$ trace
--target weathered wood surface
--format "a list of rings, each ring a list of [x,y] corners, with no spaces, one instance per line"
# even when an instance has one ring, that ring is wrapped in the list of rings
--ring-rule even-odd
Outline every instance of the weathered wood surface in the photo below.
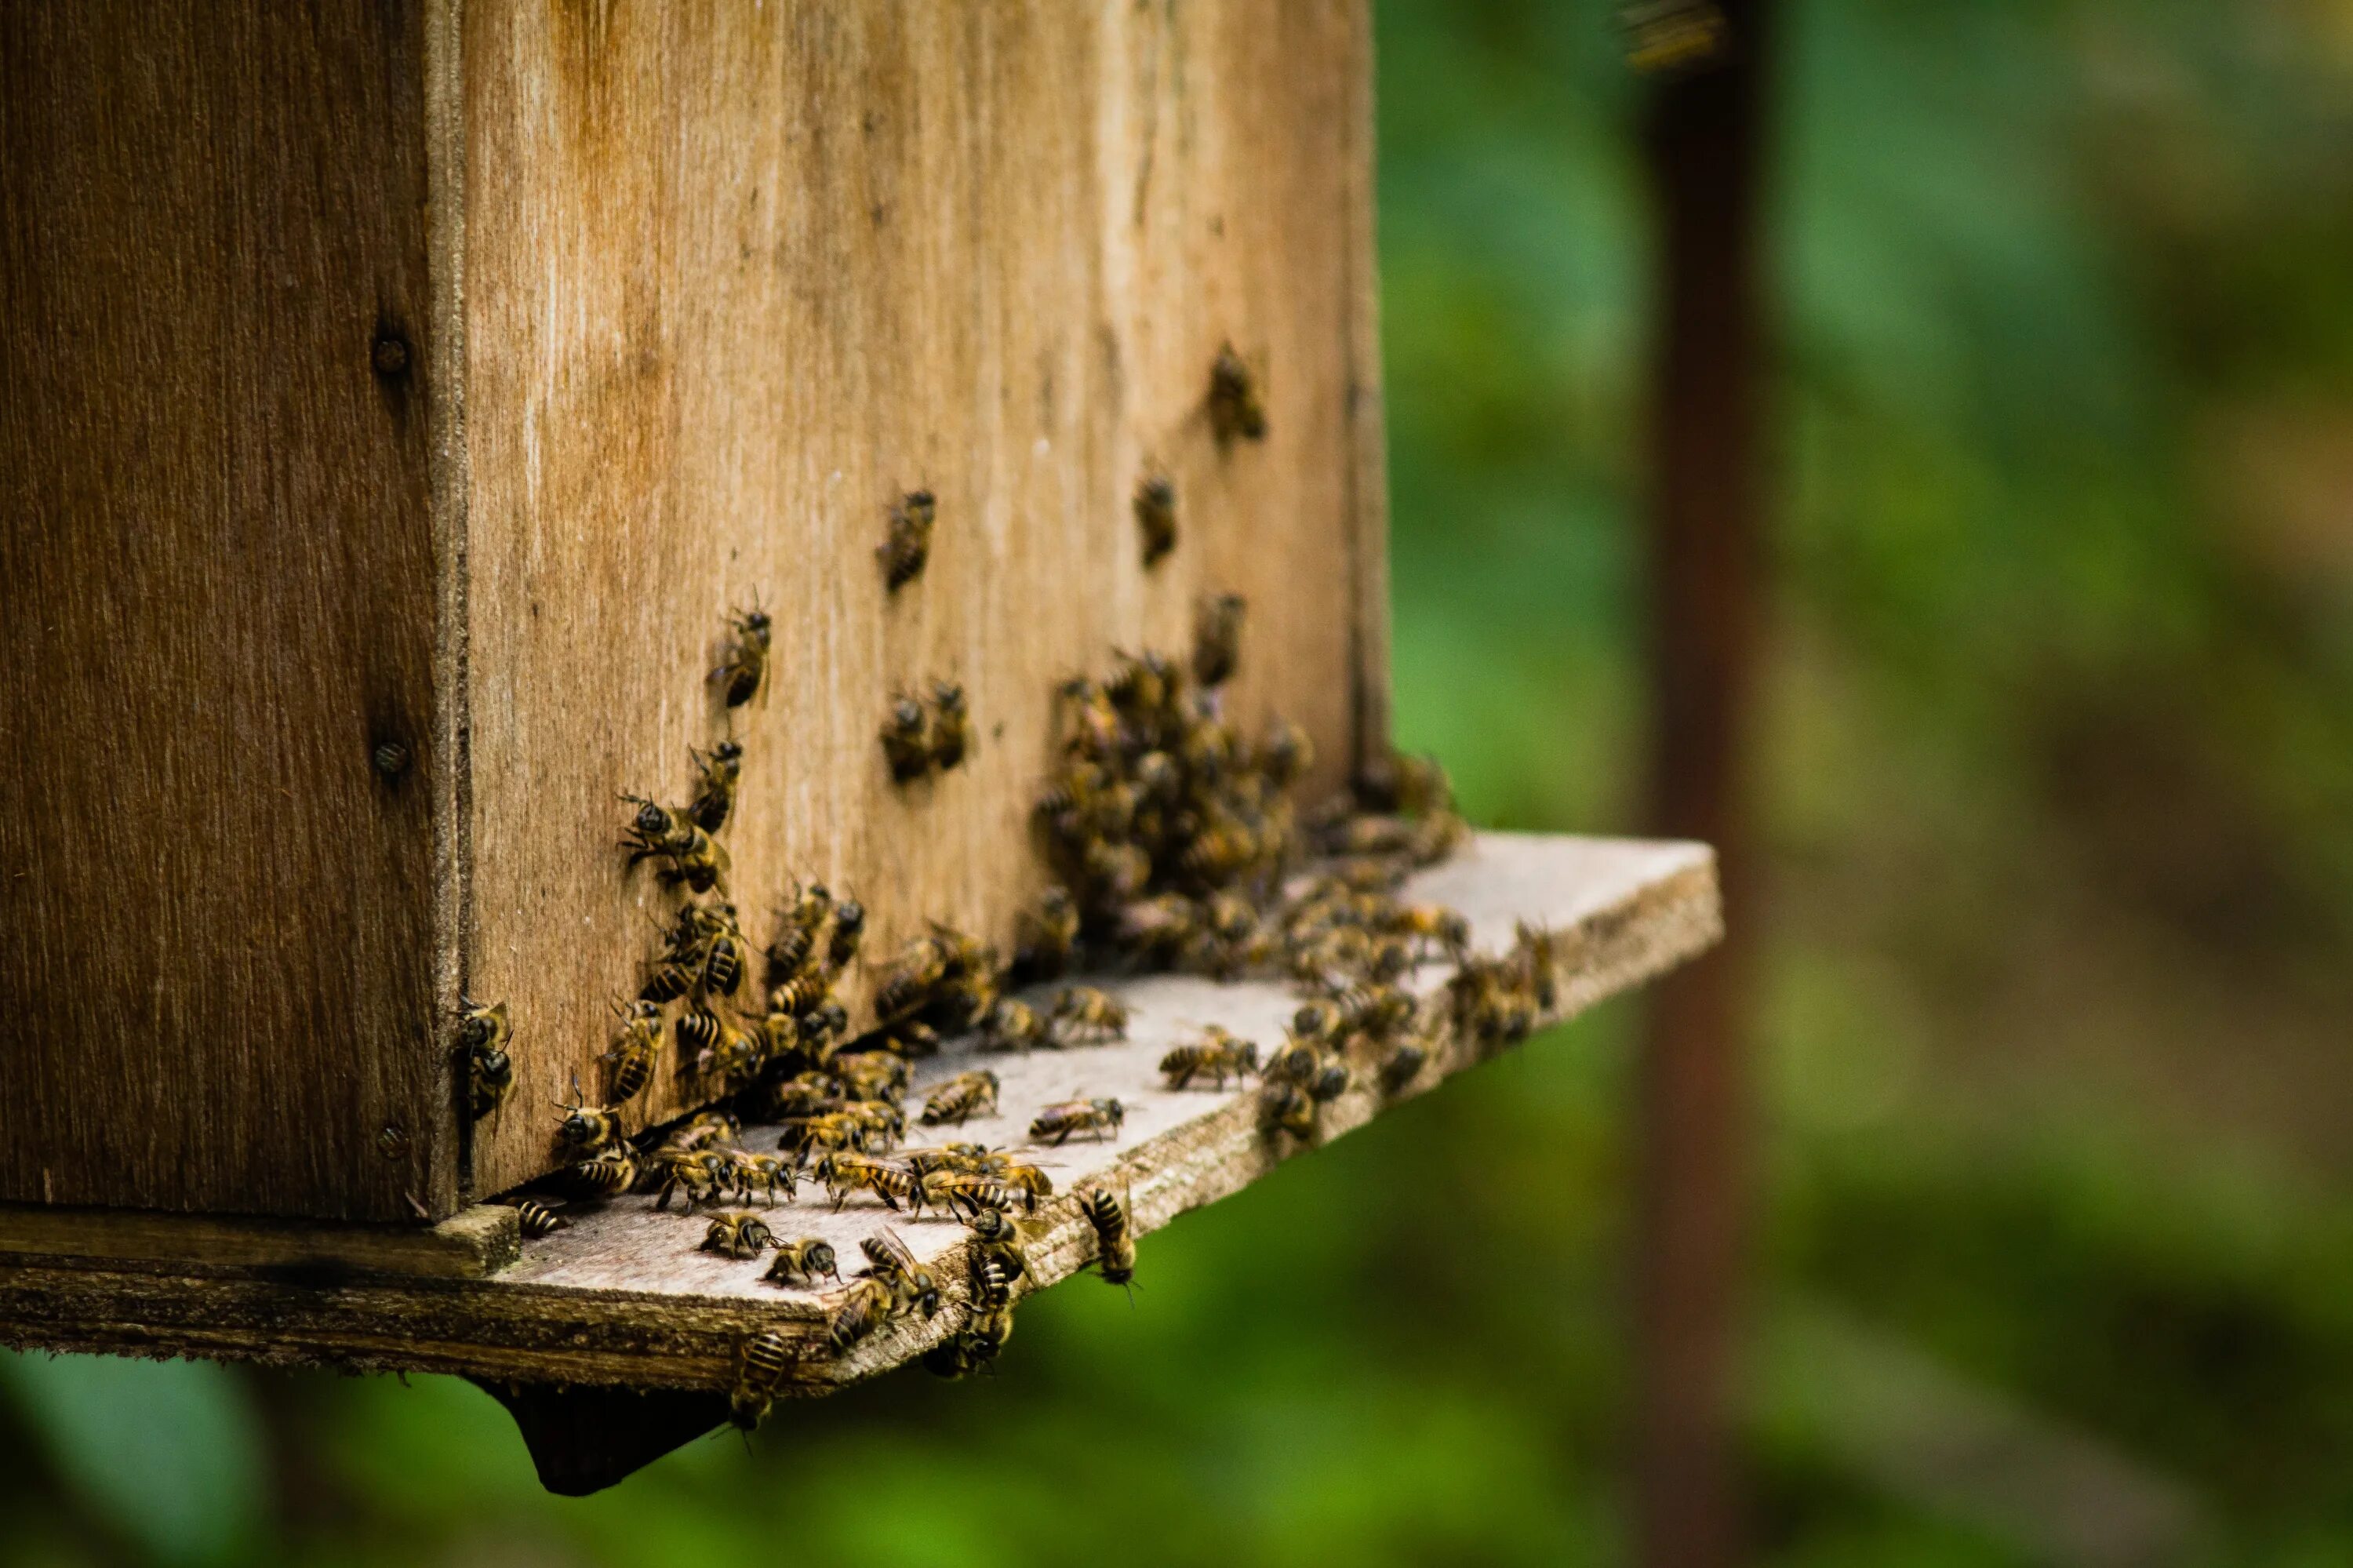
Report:
[[[1252,726],[1277,710],[1308,726],[1333,782],[1358,745],[1360,654],[1380,640],[1378,382],[1370,323],[1368,37],[1355,0],[1113,6],[1030,0],[987,6],[467,6],[464,21],[470,862],[466,987],[514,1011],[516,1107],[473,1135],[474,1191],[496,1192],[551,1166],[549,1101],[596,1085],[614,998],[635,988],[669,897],[620,870],[618,790],[681,798],[689,753],[731,731],[702,680],[724,612],[759,603],[776,618],[772,690],[731,724],[748,754],[732,848],[734,893],[756,941],[791,875],[818,878],[870,907],[869,958],[884,957],[935,916],[1005,942],[1017,904],[1041,881],[1027,807],[1050,762],[1050,690],[1123,647],[1187,648],[1200,595],[1234,588],[1252,601],[1236,711]],[[909,788],[892,784],[875,736],[890,695],[946,677],[965,684],[981,742],[963,768]],[[1204,411],[1210,365],[1228,340],[1260,374],[1269,436],[1220,448]],[[938,495],[936,539],[923,576],[886,596],[874,556],[892,502],[919,485]],[[1145,569],[1130,499],[1149,471],[1176,481],[1181,532],[1174,555]],[[638,1111],[667,1117],[691,1093],[664,1073]]]
[[[0,1200],[406,1218],[410,1196],[444,1213],[456,1202],[456,1123],[433,1032],[427,789],[448,763],[435,741],[430,634],[435,588],[427,490],[425,175],[417,10],[330,0],[296,25],[258,0],[195,8],[95,3],[0,5],[0,992],[9,1028],[0,1118]],[[390,781],[370,768],[375,746],[405,746],[408,770]]]
[[[155,1264],[139,1267],[40,1255],[0,1259],[0,1342],[53,1348],[463,1372],[489,1382],[723,1388],[744,1335],[774,1329],[803,1350],[789,1393],[815,1393],[902,1362],[951,1330],[961,1308],[893,1326],[837,1360],[818,1343],[831,1296],[760,1284],[761,1266],[694,1251],[705,1222],[658,1212],[641,1196],[576,1213],[573,1228],[524,1245],[521,1262],[490,1280],[410,1279],[377,1275],[302,1284],[241,1269]],[[1255,1089],[1168,1091],[1155,1068],[1166,1046],[1216,1021],[1272,1044],[1297,999],[1261,981],[1222,987],[1186,977],[1149,977],[1114,985],[1138,1010],[1128,1043],[987,1060],[1004,1077],[1003,1115],[962,1129],[969,1138],[1018,1144],[1039,1105],[1076,1092],[1115,1095],[1132,1108],[1117,1141],[1051,1150],[1058,1195],[1040,1208],[1027,1245],[1043,1283],[1061,1278],[1092,1257],[1092,1243],[1071,1194],[1085,1183],[1107,1181],[1131,1193],[1141,1231],[1239,1190],[1288,1158],[1366,1121],[1388,1102],[1366,1084],[1323,1109],[1318,1137],[1306,1146],[1262,1129]],[[1411,895],[1450,902],[1472,916],[1479,948],[1500,951],[1522,917],[1564,931],[1559,1015],[1568,1017],[1704,949],[1720,933],[1712,855],[1694,844],[1481,835],[1472,852],[1416,879]],[[854,1267],[857,1240],[887,1224],[954,1280],[960,1226],[893,1216],[864,1199],[833,1215],[816,1193],[770,1214],[778,1234],[827,1235]],[[1475,1045],[1453,1041],[1408,1094],[1418,1093],[1482,1058]],[[921,1075],[927,1082],[971,1065],[967,1046],[953,1045]]]
[[[384,1274],[419,1277],[482,1278],[503,1270],[519,1259],[520,1224],[513,1208],[477,1204],[433,1225],[324,1225],[309,1221],[162,1213],[148,1211],[0,1204],[0,1255],[46,1255],[53,1257],[148,1264],[196,1263],[208,1266],[343,1275]]]

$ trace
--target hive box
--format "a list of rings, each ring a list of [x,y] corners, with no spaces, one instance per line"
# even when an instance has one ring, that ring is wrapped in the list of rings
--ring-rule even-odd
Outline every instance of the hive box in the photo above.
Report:
[[[596,1084],[613,999],[635,989],[670,895],[622,865],[620,791],[681,797],[695,747],[731,731],[704,676],[729,609],[761,604],[776,621],[770,691],[731,720],[748,754],[730,845],[733,890],[755,941],[792,877],[818,876],[872,910],[868,953],[885,954],[935,916],[1003,940],[1040,876],[1027,806],[1050,756],[1050,686],[1121,647],[1183,645],[1204,592],[1240,590],[1252,606],[1236,713],[1305,723],[1326,785],[1384,735],[1383,504],[1370,238],[1367,23],[1355,0],[670,5],[499,0],[159,7],[97,1],[0,11],[0,930],[9,1088],[0,1098],[0,1201],[385,1221],[442,1215],[552,1166],[550,1100]],[[875,734],[891,694],[939,677],[965,685],[980,744],[964,768],[907,789],[892,783]],[[453,1039],[461,993],[510,1005],[518,1086],[500,1117],[470,1126]],[[924,576],[886,596],[874,554],[894,499],[920,485],[937,493],[937,538]],[[1229,343],[1256,376],[1270,419],[1264,440],[1219,442],[1205,411],[1211,361]],[[1147,568],[1129,499],[1147,472],[1176,483],[1179,545]],[[642,1114],[680,1109],[687,1091],[662,1072]]]

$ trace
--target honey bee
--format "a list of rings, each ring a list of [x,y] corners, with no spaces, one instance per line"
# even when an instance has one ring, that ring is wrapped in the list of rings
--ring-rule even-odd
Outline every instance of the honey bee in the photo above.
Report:
[[[935,989],[946,976],[950,956],[946,944],[934,936],[914,939],[894,960],[877,991],[874,1003],[877,1018],[889,1019],[913,1012],[928,1003]]]
[[[1278,718],[1270,722],[1267,733],[1255,758],[1259,772],[1277,790],[1290,789],[1313,766],[1314,756],[1314,743],[1303,727],[1293,721]]]
[[[594,1156],[571,1165],[565,1175],[575,1190],[586,1197],[613,1197],[628,1191],[637,1183],[641,1169],[635,1153],[625,1145],[607,1148]]]
[[[836,909],[828,948],[828,965],[835,972],[844,969],[855,958],[860,942],[866,916],[862,905],[855,899],[842,901]]]
[[[823,1239],[807,1238],[787,1242],[774,1242],[776,1255],[762,1278],[773,1283],[796,1287],[813,1287],[821,1276],[839,1279],[834,1249]]]
[[[1345,1061],[1338,1053],[1326,1050],[1311,1039],[1294,1037],[1267,1063],[1262,1076],[1266,1082],[1285,1084],[1303,1089],[1314,1103],[1327,1103],[1345,1092],[1351,1079]]]
[[[845,1353],[869,1335],[891,1314],[893,1298],[889,1287],[874,1278],[862,1278],[852,1283],[828,1320],[828,1338],[836,1353]]]
[[[1250,371],[1229,344],[1221,348],[1212,366],[1208,409],[1213,429],[1221,446],[1238,438],[1254,441],[1263,440],[1267,429],[1266,416]]]
[[[1081,675],[1064,683],[1059,690],[1060,707],[1066,719],[1068,733],[1065,744],[1071,755],[1081,758],[1108,758],[1120,750],[1124,735],[1117,711],[1103,688],[1091,679]]]
[[[888,1148],[903,1135],[905,1115],[896,1104],[876,1100],[856,1100],[845,1106],[839,1114],[859,1128],[862,1135],[860,1147],[870,1152]]]
[[[742,1124],[738,1118],[725,1110],[707,1109],[689,1117],[673,1129],[665,1140],[666,1146],[681,1149],[702,1148],[715,1143],[732,1142],[741,1135]]]
[[[1398,1094],[1418,1078],[1426,1065],[1429,1054],[1423,1045],[1409,1041],[1395,1047],[1381,1067],[1380,1081],[1383,1090],[1389,1095]]]
[[[768,1119],[780,1119],[819,1116],[839,1108],[843,1102],[838,1083],[829,1075],[818,1073],[805,1073],[785,1082],[766,1085],[761,1103]]]
[[[1125,1108],[1116,1097],[1069,1100],[1046,1107],[1032,1121],[1029,1134],[1033,1142],[1047,1142],[1058,1147],[1078,1133],[1089,1132],[1115,1140],[1123,1128]]]
[[[1165,475],[1155,474],[1142,481],[1134,498],[1133,507],[1142,537],[1142,560],[1147,568],[1155,565],[1175,548],[1176,541],[1176,496],[1173,482]]]
[[[1204,599],[1197,615],[1193,666],[1196,682],[1205,690],[1217,688],[1231,678],[1239,663],[1240,637],[1248,603],[1242,595],[1227,591]]]
[[[976,1213],[985,1209],[1005,1209],[1018,1201],[1013,1191],[994,1176],[965,1170],[935,1169],[918,1178],[920,1196],[924,1204],[963,1213]]]
[[[617,1109],[607,1107],[590,1107],[581,1100],[577,1075],[572,1081],[575,1100],[568,1104],[559,1102],[556,1107],[566,1112],[558,1128],[557,1140],[582,1157],[598,1152],[620,1140],[621,1133]]]
[[[1130,1222],[1130,1203],[1105,1188],[1096,1187],[1081,1196],[1081,1211],[1095,1230],[1098,1246],[1097,1263],[1102,1277],[1108,1283],[1127,1287],[1132,1283],[1136,1252]]]
[[[632,1003],[613,1004],[622,1022],[620,1036],[602,1058],[607,1065],[607,1091],[616,1105],[633,1099],[649,1082],[659,1050],[661,1021],[659,1010],[655,1003],[641,1000]]]
[[[1171,1088],[1185,1089],[1197,1076],[1212,1076],[1218,1088],[1222,1089],[1229,1076],[1243,1077],[1259,1070],[1258,1049],[1254,1043],[1238,1038],[1220,1026],[1208,1026],[1200,1042],[1174,1048],[1161,1059],[1158,1070],[1167,1076]]]
[[[924,1369],[937,1375],[956,1380],[991,1368],[1013,1330],[1013,1313],[1009,1302],[993,1306],[976,1305],[969,1312],[965,1325],[944,1341],[926,1351],[922,1359]],[[976,1263],[976,1272],[988,1265]]]
[[[772,1204],[780,1187],[787,1202],[797,1197],[796,1166],[778,1155],[730,1151],[729,1175],[739,1202],[751,1202],[756,1192]]]
[[[922,573],[927,561],[935,513],[935,497],[926,489],[908,493],[892,510],[885,541],[875,552],[883,567],[887,592],[892,593]]]
[[[655,1208],[666,1211],[670,1196],[683,1192],[690,1215],[701,1204],[719,1202],[731,1173],[732,1161],[724,1150],[708,1149],[702,1150],[665,1150],[657,1156],[655,1163],[659,1174]]]
[[[696,791],[685,813],[700,828],[716,834],[730,816],[740,779],[743,752],[741,745],[732,739],[723,739],[710,753],[691,752],[699,777]]]
[[[995,1261],[1008,1282],[1026,1277],[1031,1271],[1029,1258],[1019,1245],[1018,1226],[1000,1206],[987,1206],[974,1211],[965,1221],[971,1238],[971,1253],[976,1257],[986,1256]]]
[[[1357,800],[1369,810],[1418,818],[1452,810],[1452,786],[1442,766],[1432,757],[1395,753],[1368,762],[1359,771],[1354,782]]]
[[[554,1205],[533,1198],[520,1198],[512,1201],[511,1205],[516,1212],[522,1235],[526,1239],[540,1239],[569,1225],[568,1220],[557,1213]]]
[[[1012,1191],[1020,1194],[1025,1211],[1034,1213],[1039,1201],[1053,1194],[1053,1184],[1046,1172],[1035,1165],[1007,1160],[989,1172]]]
[[[863,1238],[860,1245],[869,1263],[860,1273],[883,1284],[892,1294],[892,1315],[896,1316],[915,1308],[927,1319],[936,1314],[941,1303],[941,1289],[934,1275],[917,1261],[896,1234],[886,1230],[881,1235]]]
[[[893,1212],[905,1203],[911,1205],[917,1200],[916,1182],[911,1172],[901,1167],[852,1151],[838,1150],[821,1156],[811,1171],[826,1188],[838,1213],[850,1196],[860,1192],[870,1192]]]
[[[982,1022],[982,1048],[994,1051],[1028,1049],[1050,1043],[1048,1022],[1036,1010],[1018,1000],[1005,997],[997,1001]]]
[[[810,1020],[828,999],[832,981],[830,975],[813,970],[799,974],[772,989],[768,999],[771,1011],[803,1020]]]
[[[1094,886],[1105,902],[1124,902],[1138,896],[1147,885],[1153,866],[1149,853],[1138,844],[1097,840],[1087,842],[1082,851],[1081,868],[1085,881]]]
[[[818,937],[832,912],[832,897],[824,885],[813,884],[805,888],[797,888],[789,906],[779,914],[777,935],[765,950],[768,980],[771,985],[786,981],[803,973],[817,948]]]
[[[703,1008],[694,1007],[682,1013],[673,1024],[673,1033],[683,1062],[691,1071],[705,1071],[716,1055],[728,1027],[717,1014]]]
[[[731,1212],[713,1216],[699,1250],[711,1251],[742,1261],[756,1257],[774,1240],[769,1226],[756,1215],[743,1212]]]
[[[622,797],[638,808],[623,847],[630,851],[628,863],[633,866],[645,859],[660,859],[669,862],[659,874],[664,883],[682,883],[698,895],[723,885],[730,863],[726,849],[688,817],[638,796]]]
[[[468,1080],[468,1104],[470,1119],[480,1120],[501,1107],[512,1091],[514,1077],[512,1059],[505,1047],[512,1034],[506,1003],[485,1006],[463,1001],[463,1012],[458,1026],[457,1038],[466,1058]]]
[[[973,745],[973,730],[962,685],[953,683],[939,683],[934,688],[932,717],[927,743],[928,765],[944,772],[959,766]]]
[[[1093,987],[1071,987],[1060,991],[1053,1008],[1053,1023],[1061,1044],[1099,1043],[1124,1039],[1130,1013],[1125,1004]]]
[[[765,1331],[746,1338],[741,1349],[736,1374],[730,1392],[730,1419],[733,1425],[747,1432],[755,1428],[773,1404],[774,1395],[792,1361],[789,1345],[775,1331]]]
[[[826,1155],[845,1150],[857,1150],[864,1139],[864,1130],[860,1125],[837,1110],[804,1117],[786,1118],[778,1145],[779,1150],[796,1156],[797,1160],[817,1155],[820,1164]]]
[[[729,617],[733,634],[720,665],[711,673],[711,679],[721,683],[724,705],[731,709],[744,705],[760,689],[764,680],[771,641],[771,621],[766,612],[758,609]]]
[[[1392,906],[1385,914],[1384,925],[1391,933],[1409,938],[1426,952],[1433,949],[1458,963],[1469,956],[1471,933],[1468,919],[1460,912],[1443,906],[1427,905]]]
[[[1264,1088],[1262,1101],[1270,1121],[1280,1129],[1303,1139],[1314,1135],[1315,1102],[1303,1088],[1295,1084],[1283,1081],[1270,1081]]]
[[[999,1079],[996,1072],[981,1069],[961,1074],[936,1087],[927,1098],[920,1118],[924,1126],[936,1126],[951,1122],[960,1126],[974,1115],[994,1112],[997,1107]]]
[[[1113,920],[1113,939],[1124,949],[1148,960],[1168,961],[1193,947],[1207,931],[1194,902],[1180,894],[1167,893],[1120,906]]]
[[[879,736],[893,780],[904,784],[925,775],[932,768],[932,754],[928,743],[924,713],[921,704],[910,696],[896,697]]]
[[[835,1073],[855,1099],[895,1104],[904,1096],[912,1075],[905,1062],[884,1052],[862,1051],[838,1058]]]
[[[1557,1007],[1557,976],[1562,956],[1560,937],[1554,930],[1520,922],[1516,927],[1516,943],[1512,956],[1527,992],[1539,1011],[1549,1012]]]

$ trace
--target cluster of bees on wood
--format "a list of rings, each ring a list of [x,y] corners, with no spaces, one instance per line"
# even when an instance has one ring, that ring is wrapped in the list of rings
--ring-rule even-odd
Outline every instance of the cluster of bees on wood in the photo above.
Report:
[[[1529,927],[1502,958],[1475,958],[1462,915],[1397,895],[1409,871],[1444,858],[1467,834],[1444,773],[1431,759],[1397,755],[1363,769],[1342,797],[1302,812],[1292,794],[1314,760],[1305,730],[1280,718],[1249,739],[1225,715],[1248,607],[1238,594],[1202,602],[1188,658],[1145,651],[1062,683],[1056,695],[1059,761],[1036,802],[1035,822],[1055,880],[1018,919],[1012,957],[938,920],[887,961],[873,990],[874,1027],[854,1038],[835,986],[861,950],[866,910],[816,883],[791,887],[766,947],[754,949],[729,897],[723,830],[733,807],[744,752],[733,736],[693,758],[697,782],[683,807],[632,796],[625,853],[684,895],[642,986],[617,1012],[602,1102],[564,1103],[554,1136],[566,1165],[553,1183],[586,1201],[640,1192],[705,1222],[700,1250],[765,1266],[761,1280],[786,1288],[840,1287],[826,1321],[825,1342],[841,1355],[892,1321],[935,1316],[961,1293],[964,1318],[923,1360],[944,1376],[988,1370],[1012,1332],[1014,1303],[1034,1279],[1022,1233],[1055,1187],[1045,1167],[1018,1152],[967,1140],[907,1145],[911,1062],[968,1033],[984,1052],[1078,1048],[1125,1038],[1128,1009],[1104,990],[1071,983],[1037,1006],[1005,991],[1063,980],[1083,967],[1282,978],[1303,993],[1286,1039],[1271,1054],[1215,1026],[1159,1061],[1172,1090],[1255,1079],[1269,1136],[1314,1137],[1318,1112],[1366,1074],[1395,1094],[1421,1077],[1446,1030],[1482,1042],[1518,1038],[1554,1003],[1556,938]],[[888,1227],[859,1243],[864,1264],[846,1278],[831,1242],[779,1234],[771,1218],[812,1188],[837,1212],[858,1201],[913,1220],[934,1213],[965,1226],[959,1269],[926,1265]],[[881,740],[893,779],[902,783],[959,766],[973,744],[963,689],[942,682],[925,702],[895,694]],[[460,1025],[473,1115],[491,1114],[512,1087],[506,1010],[470,1004]],[[1130,1197],[1097,1182],[1074,1194],[1106,1282],[1129,1286],[1136,1261]],[[763,1418],[798,1356],[782,1334],[761,1332],[740,1347],[730,1415],[747,1429]],[[892,595],[923,574],[936,516],[935,498],[917,490],[894,505],[878,558]],[[666,1029],[703,1109],[664,1128],[627,1135],[622,1115],[656,1072]],[[730,714],[758,695],[766,675],[770,622],[758,609],[734,615],[714,682]],[[932,1086],[912,1119],[935,1135],[998,1111],[999,1075],[978,1066]],[[1128,1109],[1113,1097],[1083,1096],[1041,1108],[1028,1128],[1033,1147],[1120,1137]],[[1246,366],[1228,348],[1213,367],[1208,409],[1219,441],[1264,439],[1266,418]],[[1134,500],[1147,567],[1176,545],[1174,484],[1155,474]],[[566,1223],[546,1197],[515,1199],[526,1235],[541,1236]],[[1457,967],[1444,987],[1423,997],[1409,982],[1418,966],[1442,958]],[[743,1147],[745,1119],[782,1128],[774,1151]]]

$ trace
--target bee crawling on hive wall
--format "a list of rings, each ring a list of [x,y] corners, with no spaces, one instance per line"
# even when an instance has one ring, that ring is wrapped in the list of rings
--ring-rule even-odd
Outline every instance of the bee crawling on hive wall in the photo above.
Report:
[[[875,550],[884,573],[887,592],[893,593],[922,574],[927,562],[937,506],[933,493],[925,489],[908,493],[892,509],[885,541]]]
[[[696,894],[723,888],[730,863],[726,849],[682,811],[674,811],[642,797],[626,795],[621,798],[638,808],[622,847],[629,852],[628,863],[632,866],[650,858],[667,862],[659,874],[665,883],[682,883]]]
[[[503,1107],[513,1087],[513,1065],[506,1046],[512,1034],[506,1003],[485,1006],[466,1001],[456,1034],[466,1062],[469,1118],[478,1121]]]
[[[691,753],[698,773],[696,791],[685,812],[697,826],[711,833],[718,832],[731,815],[741,776],[743,747],[732,738],[720,741],[710,753]]]
[[[731,709],[745,705],[764,685],[771,641],[771,620],[764,610],[756,609],[730,617],[732,634],[721,663],[711,672],[711,679],[721,685],[723,705]]]
[[[934,686],[929,731],[925,744],[929,767],[943,772],[960,767],[973,745],[973,730],[963,687],[957,683],[941,682]]]
[[[602,1058],[607,1065],[607,1092],[616,1106],[635,1098],[649,1082],[659,1053],[662,1022],[659,1005],[641,999],[632,1002],[612,1004],[622,1021],[619,1036]]]
[[[1258,442],[1267,435],[1267,418],[1251,370],[1229,344],[1221,348],[1211,368],[1208,409],[1213,430],[1221,446],[1239,439]]]
[[[1174,482],[1162,473],[1147,476],[1139,485],[1132,505],[1141,534],[1143,564],[1149,569],[1175,549],[1177,536],[1176,497]]]
[[[934,765],[923,706],[914,697],[902,694],[894,699],[880,733],[880,741],[893,780],[906,784],[927,775]]]

